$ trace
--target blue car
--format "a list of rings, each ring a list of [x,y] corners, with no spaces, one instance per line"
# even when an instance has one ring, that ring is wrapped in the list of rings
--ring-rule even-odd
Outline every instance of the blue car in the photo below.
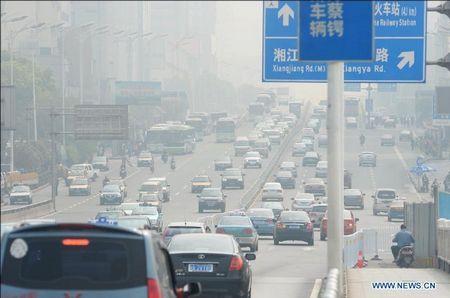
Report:
[[[259,236],[273,236],[276,219],[272,210],[268,208],[252,208],[247,211],[247,216],[249,216]]]
[[[166,247],[160,240],[160,235],[146,230],[132,230],[106,224],[62,223],[25,226],[4,234],[1,244],[1,297],[72,297],[95,298],[144,297],[160,297],[177,298],[179,293],[186,297],[200,292],[200,285],[194,282],[179,290],[172,281],[175,277],[170,257]]]
[[[248,216],[243,216],[233,215],[231,216],[227,215],[223,216],[216,227],[216,233],[233,235],[238,243],[242,247],[249,247],[251,252],[258,251],[258,234],[252,223],[252,222]]]

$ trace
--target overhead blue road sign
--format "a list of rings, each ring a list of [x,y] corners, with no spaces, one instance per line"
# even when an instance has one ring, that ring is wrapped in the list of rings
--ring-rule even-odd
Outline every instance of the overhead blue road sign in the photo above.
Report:
[[[346,82],[425,82],[425,67],[426,1],[373,1],[373,9],[375,28],[374,42],[375,52],[374,62],[359,62],[345,63],[344,70],[344,78]],[[300,12],[299,1],[264,1],[263,16],[263,75],[262,80],[268,82],[280,81],[287,82],[327,82],[327,68],[326,63],[300,62],[299,43],[300,32],[299,20]]]
[[[369,61],[373,60],[373,7],[371,1],[300,1],[300,29],[299,58],[303,61]]]

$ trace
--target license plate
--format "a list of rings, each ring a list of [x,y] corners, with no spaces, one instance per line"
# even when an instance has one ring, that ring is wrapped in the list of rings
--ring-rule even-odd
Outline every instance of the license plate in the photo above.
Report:
[[[207,202],[207,206],[211,207],[215,205],[215,202]]]
[[[189,264],[188,267],[188,271],[191,272],[213,272],[213,264]]]
[[[289,227],[288,225],[289,229],[299,229],[302,227],[299,225],[289,225]]]

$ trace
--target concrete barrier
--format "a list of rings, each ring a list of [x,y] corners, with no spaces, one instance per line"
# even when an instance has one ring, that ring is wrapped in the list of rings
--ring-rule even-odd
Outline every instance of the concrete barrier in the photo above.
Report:
[[[53,201],[51,200],[44,201],[29,205],[12,209],[6,210],[1,210],[1,216],[2,222],[14,222],[24,220],[31,217],[37,217],[45,215],[55,211],[53,208]]]

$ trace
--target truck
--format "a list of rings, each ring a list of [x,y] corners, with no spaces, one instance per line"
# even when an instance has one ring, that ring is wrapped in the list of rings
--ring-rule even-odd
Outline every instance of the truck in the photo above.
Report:
[[[14,185],[20,184],[27,185],[31,188],[34,188],[38,186],[39,182],[39,176],[37,172],[32,172],[22,173],[18,171],[13,171],[15,172],[2,172],[1,175],[1,193],[4,194],[7,190],[11,189]]]
[[[302,103],[298,101],[293,101],[288,103],[289,109],[289,113],[295,114],[298,117],[296,118],[300,118],[301,115]]]
[[[359,104],[360,102],[358,98],[346,98],[344,104],[344,116],[347,117],[353,117],[357,118],[359,115]]]

